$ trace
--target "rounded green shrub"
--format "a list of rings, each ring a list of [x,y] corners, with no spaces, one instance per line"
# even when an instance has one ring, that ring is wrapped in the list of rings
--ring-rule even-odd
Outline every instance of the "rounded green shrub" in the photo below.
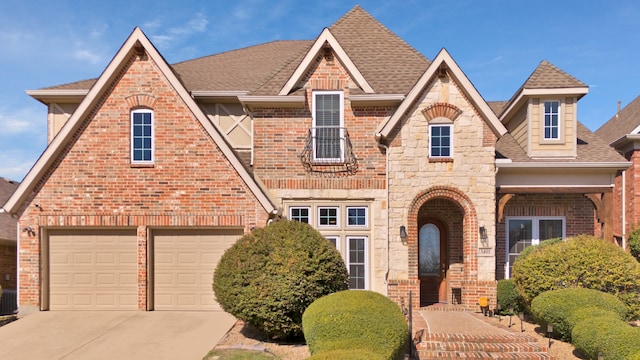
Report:
[[[535,297],[546,291],[565,288],[585,288],[598,290],[619,296],[630,308],[632,317],[640,317],[640,303],[633,300],[637,295],[640,289],[640,265],[630,254],[613,244],[591,236],[578,236],[559,243],[552,244],[531,252],[528,256],[515,262],[513,268],[513,279],[519,293],[523,298],[526,304],[530,304]]]
[[[516,290],[515,283],[510,279],[503,279],[498,281],[497,286],[497,302],[500,306],[500,314],[503,315],[516,314],[523,310],[522,301],[520,296]]]
[[[525,258],[531,253],[547,246],[562,242],[565,240],[561,238],[553,238],[551,239],[544,240],[539,243],[539,244],[531,246],[526,247],[524,250],[522,250],[516,259],[516,262]]]
[[[639,261],[640,263],[640,227],[636,228],[634,228],[628,235],[628,239],[627,239],[631,255],[635,257],[637,261]]]
[[[386,297],[378,293],[370,291],[351,290],[331,294],[319,299],[309,306],[303,316],[303,326],[305,338],[311,354],[316,355],[336,350],[366,350],[376,353],[386,359],[399,359],[403,356],[409,335],[408,327],[404,317],[398,305]]]
[[[552,324],[554,335],[564,340],[570,340],[573,326],[577,320],[573,320],[574,316],[583,316],[581,312],[576,315],[577,311],[582,310],[586,308],[606,310],[614,314],[617,319],[624,319],[627,313],[627,308],[623,302],[613,295],[596,290],[580,288],[553,290],[541,294],[534,299],[531,304],[531,312],[535,320],[544,327],[548,324]]]
[[[367,350],[359,349],[339,349],[336,350],[325,352],[307,358],[307,360],[334,360],[338,359],[343,360],[387,360],[382,356]]]
[[[223,310],[264,332],[268,336],[274,339],[293,339],[302,337],[302,315],[307,307],[315,300],[325,295],[348,288],[348,274],[342,258],[337,249],[317,231],[307,224],[294,221],[283,220],[272,223],[264,228],[259,228],[241,238],[223,254],[215,270],[213,277],[213,288],[216,298]]]
[[[606,316],[604,317],[596,317],[588,319],[576,324],[572,332],[572,343],[582,354],[594,359],[600,354],[604,355],[604,359],[633,359],[640,351],[640,328],[636,328],[621,320],[615,317]]]

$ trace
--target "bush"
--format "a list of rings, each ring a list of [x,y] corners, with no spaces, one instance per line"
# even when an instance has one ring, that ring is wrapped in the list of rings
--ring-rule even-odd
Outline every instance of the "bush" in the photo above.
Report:
[[[640,227],[636,228],[635,228],[629,233],[628,238],[628,243],[631,255],[635,257],[637,261],[639,261],[640,263]]]
[[[315,300],[330,293],[347,289],[348,285],[348,275],[343,259],[334,246],[308,224],[294,221],[283,220],[255,230],[241,238],[222,255],[213,277],[213,288],[217,299],[223,310],[264,332],[268,336],[275,339],[293,339],[302,337],[302,315],[307,307]]]
[[[598,353],[604,355],[604,359],[632,359],[640,353],[640,328],[636,328],[621,320],[615,317],[606,317],[596,317],[582,321],[575,326],[572,333],[573,344],[579,351],[590,358],[597,358]]]
[[[539,243],[539,244],[531,246],[526,247],[518,256],[516,259],[516,262],[525,258],[534,251],[536,251],[545,247],[551,245],[562,242],[565,240],[561,238],[553,238],[551,239],[544,240]]]
[[[387,360],[382,356],[367,350],[357,349],[348,350],[346,349],[338,349],[340,350],[335,350],[321,353],[307,358],[307,360],[333,360],[337,359],[346,360]]]
[[[548,324],[553,324],[553,334],[564,340],[570,340],[572,329],[576,321],[584,315],[578,310],[584,310],[585,308],[605,310],[612,313],[612,317],[620,319],[624,319],[627,313],[627,309],[624,303],[613,295],[595,290],[579,288],[548,291],[541,294],[534,299],[531,304],[531,311],[536,321],[544,327]]]
[[[515,287],[515,283],[510,279],[504,279],[498,281],[497,288],[497,302],[500,306],[500,311],[498,312],[502,315],[516,314],[523,310],[522,304],[522,300],[520,296],[517,292]]]
[[[309,306],[303,317],[303,324],[304,334],[311,354],[315,355],[337,350],[367,350],[378,354],[385,359],[397,359],[402,358],[409,335],[409,330],[403,315],[398,305],[383,295],[370,291],[351,290],[335,293],[319,299]]]
[[[535,297],[546,291],[565,288],[576,288],[580,287],[598,290],[616,295],[630,307],[632,317],[640,317],[640,303],[632,299],[637,299],[640,283],[640,263],[634,260],[632,256],[613,244],[591,236],[578,236],[559,243],[552,244],[531,252],[528,256],[515,262],[513,269],[513,279],[519,294],[523,297],[526,304],[530,304]]]

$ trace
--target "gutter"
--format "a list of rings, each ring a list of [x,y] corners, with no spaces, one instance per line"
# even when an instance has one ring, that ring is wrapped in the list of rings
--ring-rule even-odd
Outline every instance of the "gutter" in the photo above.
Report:
[[[386,251],[387,258],[386,265],[386,269],[384,277],[385,289],[385,296],[388,296],[388,278],[390,271],[390,233],[389,200],[390,196],[389,183],[389,154],[390,148],[386,145],[382,144],[383,137],[381,133],[376,133],[375,138],[378,147],[385,149],[385,153],[386,169],[385,173],[386,177],[386,234],[387,232]]]
[[[631,162],[563,162],[559,161],[555,162],[513,162],[495,161],[496,168],[569,168],[610,169],[623,170],[631,166]]]

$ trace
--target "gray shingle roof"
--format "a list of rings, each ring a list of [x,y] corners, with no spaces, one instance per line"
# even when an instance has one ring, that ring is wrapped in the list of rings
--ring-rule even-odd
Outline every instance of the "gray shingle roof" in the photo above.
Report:
[[[636,127],[640,126],[640,96],[637,96],[632,102],[627,105],[617,114],[600,127],[595,133],[603,139],[608,144],[612,143],[624,136],[631,133]]]
[[[587,85],[565,72],[556,67],[546,60],[543,60],[525,82],[523,88],[528,89],[559,88],[587,87]]]

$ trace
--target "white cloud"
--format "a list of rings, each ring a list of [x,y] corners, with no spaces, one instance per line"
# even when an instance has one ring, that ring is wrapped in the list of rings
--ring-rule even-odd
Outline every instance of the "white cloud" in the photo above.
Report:
[[[175,26],[170,28],[164,33],[155,34],[150,36],[151,39],[155,45],[161,48],[167,48],[171,46],[175,43],[178,43],[183,41],[194,33],[201,33],[207,30],[209,22],[203,13],[197,13],[182,26]],[[146,23],[144,26],[149,28],[152,30],[162,28],[160,20],[154,20]]]
[[[35,128],[40,128],[42,125],[42,114],[36,114],[32,109],[21,109],[10,113],[6,113],[0,109],[0,127],[2,130],[0,137],[1,138],[12,136],[18,134],[30,133]]]
[[[79,49],[75,51],[74,51],[73,55],[75,59],[82,60],[86,60],[90,62],[91,64],[95,64],[102,63],[103,57],[87,49]]]

